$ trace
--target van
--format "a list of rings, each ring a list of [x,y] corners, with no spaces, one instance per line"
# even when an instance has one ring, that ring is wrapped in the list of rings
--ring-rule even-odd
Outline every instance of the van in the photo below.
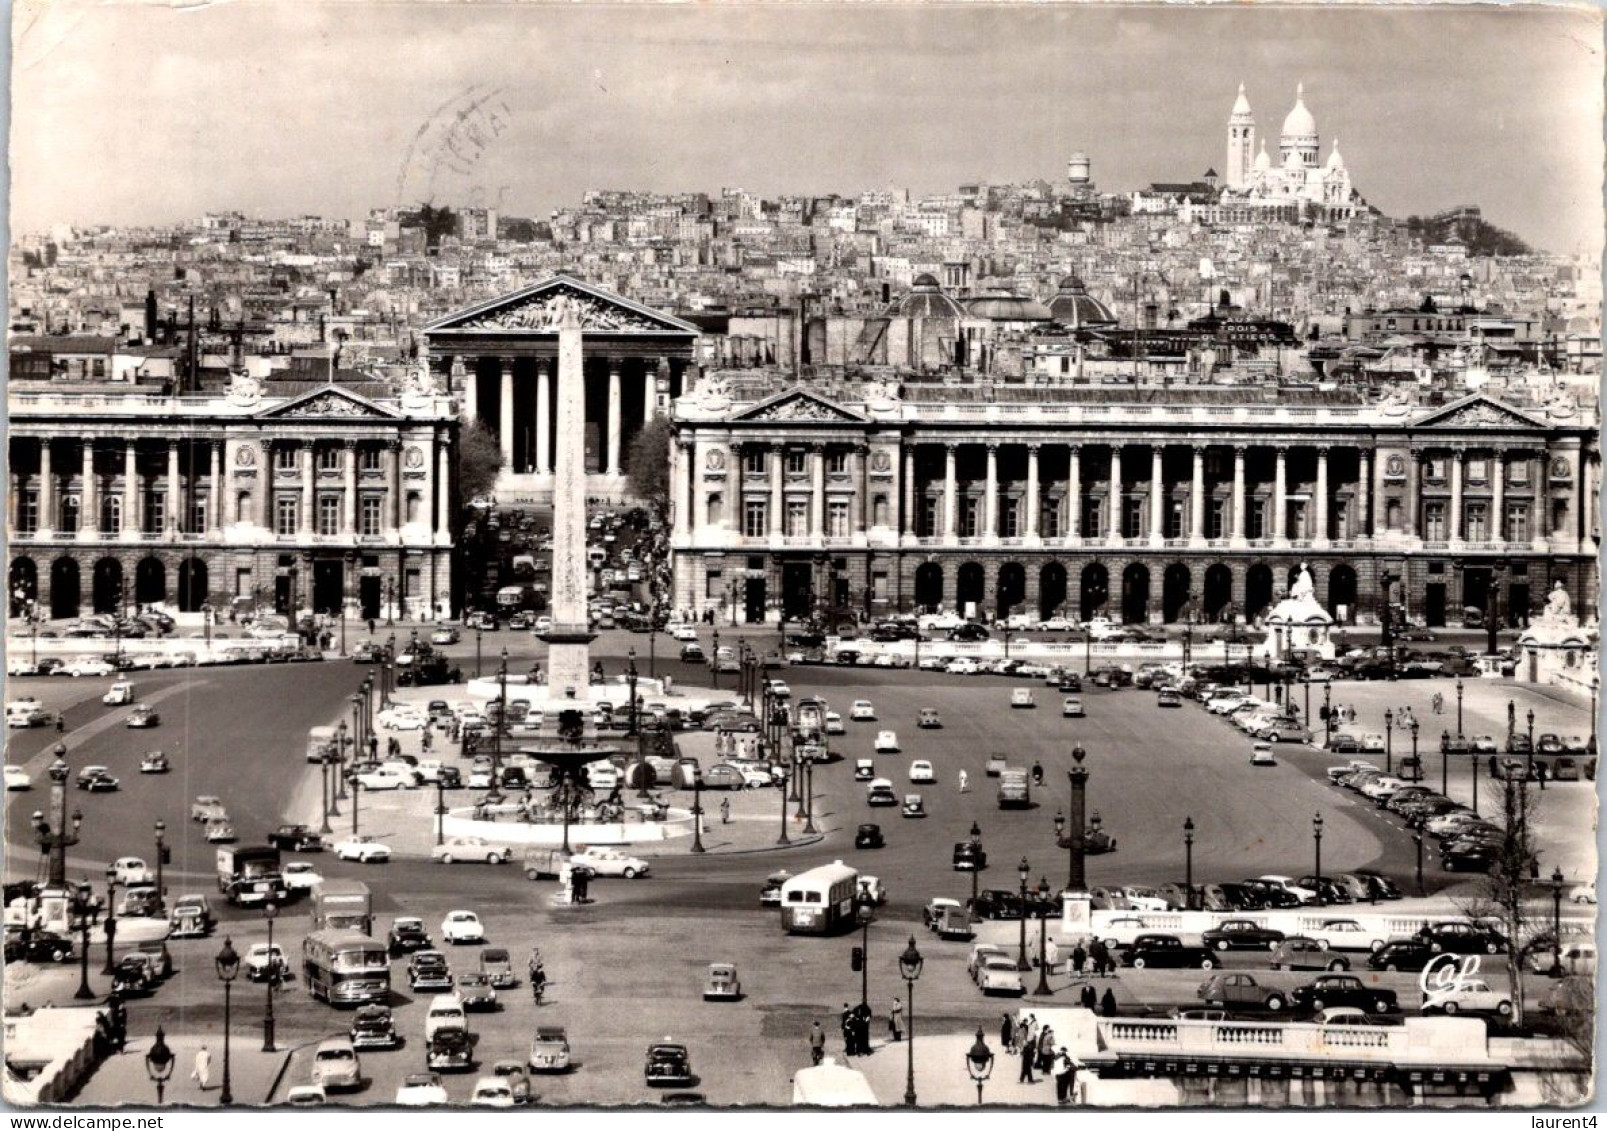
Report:
[[[309,729],[306,750],[306,762],[311,763],[321,763],[334,760],[336,741],[336,728],[331,726],[316,726]]]
[[[999,809],[1022,808],[1030,807],[1030,789],[1027,770],[1018,768],[1005,768],[1000,772],[997,796]]]
[[[1017,688],[1011,692],[1011,709],[1035,707],[1033,691],[1027,688]]]
[[[39,701],[32,699],[9,701],[6,705],[6,720],[8,728],[29,728],[41,724],[45,717],[43,708]]]

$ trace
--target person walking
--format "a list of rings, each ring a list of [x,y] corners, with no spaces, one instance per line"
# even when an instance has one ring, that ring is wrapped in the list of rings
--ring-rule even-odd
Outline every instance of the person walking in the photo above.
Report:
[[[1074,1069],[1065,1048],[1061,1047],[1056,1051],[1053,1062],[1053,1072],[1055,1080],[1057,1103],[1061,1105],[1070,1103],[1071,1088],[1074,1077]]]
[[[1037,1054],[1036,1045],[1030,1040],[1022,1043],[1020,1054],[1020,1075],[1017,1081],[1032,1084],[1037,1082],[1034,1076],[1034,1066]]]
[[[1105,972],[1107,957],[1107,950],[1103,941],[1096,938],[1090,943],[1089,954],[1092,965],[1092,976],[1097,977],[1103,977]]]
[[[722,824],[730,824],[730,804],[729,799],[722,799],[720,807],[721,819]]]
[[[1044,961],[1046,968],[1046,975],[1053,975],[1060,962],[1060,956],[1058,944],[1053,937],[1049,937],[1045,943],[1044,954]]]
[[[197,1081],[200,1091],[204,1092],[210,1089],[210,1076],[212,1056],[207,1046],[203,1044],[196,1054],[190,1079]]]
[[[823,1060],[826,1037],[820,1023],[817,1019],[812,1025],[809,1035],[809,1044],[812,1064],[818,1066]]]
[[[1117,1004],[1112,989],[1107,987],[1100,1001],[1100,1013],[1107,1018],[1117,1017]]]
[[[845,1057],[851,1057],[857,1055],[857,1043],[855,1037],[854,1018],[852,1008],[846,1001],[841,1012],[840,1022],[844,1043]]]
[[[895,995],[889,1017],[889,1026],[890,1034],[892,1042],[901,1042],[903,1030],[903,1006],[900,998]]]
[[[964,793],[969,791],[967,772],[963,768],[958,773],[959,788],[959,792]]]
[[[1052,1065],[1055,1045],[1052,1026],[1045,1025],[1039,1036],[1037,1044],[1037,1053],[1038,1057],[1037,1066],[1038,1070],[1046,1075],[1050,1073]]]
[[[1098,1004],[1098,997],[1097,992],[1090,982],[1084,984],[1081,996],[1081,1003],[1083,1008],[1093,1011],[1097,1010]]]
[[[1035,1049],[1039,1026],[1034,1015],[1028,1014],[1024,1027],[1018,1035],[1018,1041],[1020,1048],[1024,1051],[1030,1050],[1035,1054]]]
[[[1000,1030],[1000,1042],[1005,1051],[1011,1053],[1015,1052],[1015,1025],[1010,1014],[1007,1012],[1002,1015]]]
[[[869,1055],[872,1051],[870,1034],[872,1022],[872,1012],[867,1004],[862,1003],[855,1007],[856,1041],[861,1055]]]
[[[1071,954],[1071,961],[1073,972],[1078,979],[1083,977],[1084,965],[1087,959],[1087,954],[1080,942],[1077,942]]]

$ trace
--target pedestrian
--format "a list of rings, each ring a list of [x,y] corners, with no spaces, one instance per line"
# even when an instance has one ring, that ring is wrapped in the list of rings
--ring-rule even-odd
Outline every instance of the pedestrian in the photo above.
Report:
[[[1017,1081],[1032,1084],[1037,1082],[1034,1076],[1034,1066],[1037,1054],[1036,1046],[1033,1042],[1027,1041],[1022,1044],[1020,1055],[1020,1075]]]
[[[1083,975],[1084,965],[1087,959],[1087,954],[1080,942],[1077,942],[1071,954],[1071,964],[1076,977],[1080,979]]]
[[[1099,978],[1104,976],[1107,951],[1103,941],[1096,938],[1090,942],[1089,955],[1092,966],[1092,975]]]
[[[889,1027],[891,1040],[895,1042],[901,1042],[903,1030],[903,1006],[900,998],[895,995],[889,1017]]]
[[[199,1089],[204,1092],[210,1088],[211,1053],[204,1043],[197,1052],[195,1058],[191,1079],[198,1081]]]
[[[824,1055],[825,1041],[825,1034],[820,1023],[817,1019],[813,1022],[809,1037],[809,1043],[812,1065],[819,1065],[822,1061]]]
[[[722,799],[720,807],[721,817],[722,824],[729,824],[730,820],[730,804],[729,799]]]
[[[1056,1099],[1058,1104],[1064,1105],[1070,1102],[1071,1086],[1074,1076],[1074,1070],[1066,1050],[1063,1046],[1057,1050],[1053,1063],[1053,1070],[1056,1088]]]
[[[964,793],[969,791],[968,782],[968,776],[966,770],[962,769],[958,773],[959,787],[959,792]],[[58,720],[58,730],[59,728],[59,718]]]
[[[1103,1016],[1110,1018],[1117,1016],[1117,1004],[1112,989],[1107,987],[1100,1001],[1100,1011]]]
[[[1081,1005],[1086,1009],[1093,1011],[1097,1009],[1098,1003],[1098,997],[1097,992],[1090,982],[1084,984],[1081,996]]]
[[[1034,1015],[1028,1014],[1024,1028],[1018,1036],[1019,1044],[1024,1051],[1030,1049],[1035,1051],[1036,1042],[1039,1029],[1039,1025]]]
[[[857,1040],[861,1055],[869,1055],[872,1051],[870,1035],[873,1017],[868,1004],[862,1003],[856,1007],[856,1015]]]
[[[57,711],[55,721],[55,728],[58,734],[64,733],[64,717],[62,713]]]
[[[1037,1044],[1038,1061],[1037,1066],[1039,1071],[1048,1074],[1052,1065],[1054,1049],[1054,1039],[1052,1027],[1046,1025],[1040,1034]]]
[[[374,636],[377,627],[377,623],[375,618],[369,618],[367,622],[369,636]]]
[[[851,1057],[857,1054],[857,1046],[855,1041],[852,1009],[849,1003],[845,1002],[840,1017],[840,1025],[844,1043],[845,1056]]]
[[[1058,945],[1055,938],[1051,937],[1046,940],[1044,951],[1044,962],[1046,975],[1052,975],[1059,964],[1060,958]]]
[[[1008,1052],[1014,1053],[1015,1049],[1015,1024],[1010,1014],[1007,1012],[1002,1015],[1000,1030],[1000,1039],[1002,1047]]]

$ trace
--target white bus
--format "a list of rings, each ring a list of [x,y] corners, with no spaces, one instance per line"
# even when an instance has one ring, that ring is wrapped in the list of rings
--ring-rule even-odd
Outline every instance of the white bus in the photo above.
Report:
[[[313,932],[303,942],[303,974],[307,990],[312,997],[336,1005],[353,1005],[371,1002],[386,1004],[390,993],[390,961],[386,943],[349,929],[332,929]]]
[[[781,893],[781,913],[784,930],[789,933],[828,934],[856,924],[854,903],[860,873],[837,860],[833,864],[816,867],[785,881]]]

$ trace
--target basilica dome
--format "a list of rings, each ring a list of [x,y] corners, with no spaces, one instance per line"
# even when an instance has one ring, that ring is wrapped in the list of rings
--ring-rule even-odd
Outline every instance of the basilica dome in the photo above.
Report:
[[[913,318],[939,318],[960,319],[966,316],[965,311],[956,300],[943,293],[936,278],[927,272],[916,277],[910,291],[890,304],[885,312],[888,317]]]
[[[1054,322],[1073,328],[1088,326],[1114,326],[1117,320],[1109,308],[1088,293],[1081,279],[1073,275],[1061,280],[1057,293],[1048,306]]]

